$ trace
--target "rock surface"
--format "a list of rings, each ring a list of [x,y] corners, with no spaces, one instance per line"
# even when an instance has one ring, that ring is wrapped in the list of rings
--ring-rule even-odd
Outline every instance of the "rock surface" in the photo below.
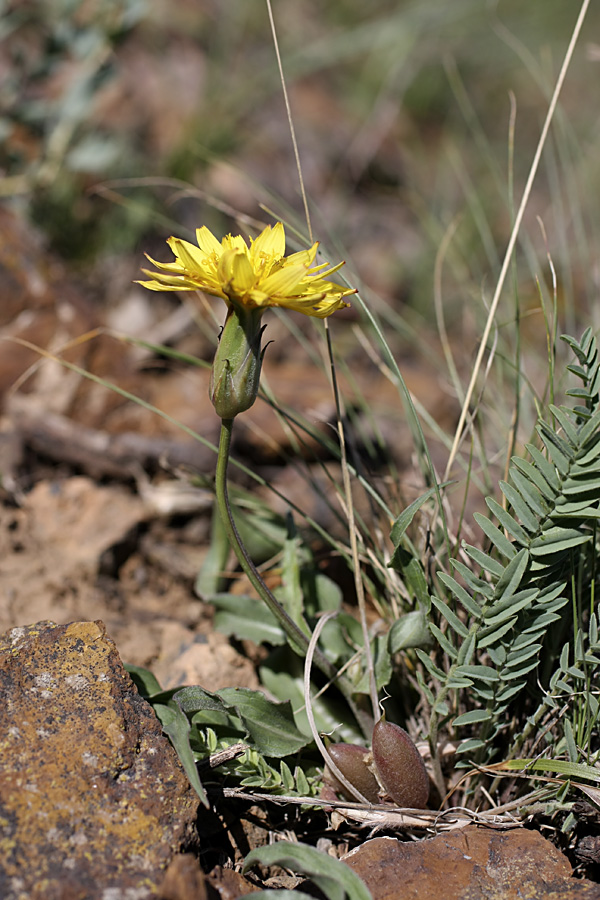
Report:
[[[5,900],[121,900],[141,900],[155,894],[168,864],[181,850],[195,846],[198,801],[150,706],[139,696],[102,624],[98,621],[59,626],[49,622],[11,630],[0,638],[0,690],[4,701],[0,709],[0,896]]]
[[[468,826],[430,839],[414,843],[400,841],[394,838],[376,838],[365,843],[347,856],[344,861],[365,881],[375,900],[470,900],[591,900],[600,900],[600,886],[591,882],[574,879],[568,862],[561,852],[536,832],[522,829],[503,831]]]

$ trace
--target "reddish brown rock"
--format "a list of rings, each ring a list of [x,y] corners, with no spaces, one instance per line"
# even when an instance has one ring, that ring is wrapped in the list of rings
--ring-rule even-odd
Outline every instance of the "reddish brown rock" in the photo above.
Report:
[[[600,885],[591,882],[573,879],[568,861],[560,852],[537,832],[520,829],[504,831],[469,826],[418,842],[404,842],[391,838],[376,838],[366,842],[346,857],[345,861],[365,882],[376,900],[485,900],[600,900]]]
[[[5,900],[91,900],[118,896],[141,900],[155,894],[168,864],[180,850],[195,846],[198,801],[150,706],[139,696],[101,622],[80,622],[62,626],[45,622],[25,628],[15,628],[0,638],[0,760],[0,896]]]

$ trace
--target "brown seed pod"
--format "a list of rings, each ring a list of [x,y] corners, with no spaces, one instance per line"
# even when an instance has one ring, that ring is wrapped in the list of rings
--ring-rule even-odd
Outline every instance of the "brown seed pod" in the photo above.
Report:
[[[422,759],[414,743],[405,730],[394,724],[386,722],[383,717],[376,724],[373,731],[372,750],[375,768],[381,784],[399,807],[419,809],[426,807],[429,794],[429,779]]]
[[[333,761],[348,780],[370,803],[379,803],[379,786],[376,778],[367,766],[367,762],[371,755],[367,749],[358,745],[339,743],[330,745],[328,749]],[[327,779],[337,793],[353,800],[346,789],[330,771],[327,771]]]

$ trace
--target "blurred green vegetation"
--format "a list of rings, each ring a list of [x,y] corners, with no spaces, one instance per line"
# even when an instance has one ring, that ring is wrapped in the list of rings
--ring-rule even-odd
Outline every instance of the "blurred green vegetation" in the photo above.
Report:
[[[431,317],[431,272],[445,231],[458,215],[460,223],[447,260],[443,295],[450,323],[461,320],[465,296],[480,299],[494,279],[510,228],[512,204],[519,199],[551,92],[576,16],[576,7],[561,0],[543,3],[419,0],[364,2],[341,0],[324,5],[306,0],[277,0],[274,11],[308,191],[319,235],[351,259],[362,281],[391,304]],[[266,4],[241,0],[168,3],[164,0],[36,0],[3,2],[1,12],[0,162],[4,200],[25,208],[62,256],[88,263],[107,253],[128,253],[150,239],[195,226],[201,220],[217,230],[232,227],[236,213],[257,216],[261,202],[304,229],[297,179]],[[565,86],[563,101],[536,186],[522,242],[527,302],[538,303],[533,279],[547,250],[534,214],[542,216],[564,294],[564,308],[589,303],[595,293],[593,248],[598,236],[597,211],[590,199],[598,188],[599,131],[589,90],[599,67],[593,43],[600,12],[593,6]],[[158,181],[176,178],[200,194],[185,198]],[[105,186],[116,179],[138,179],[108,194]],[[514,153],[510,147],[511,94],[515,105]]]

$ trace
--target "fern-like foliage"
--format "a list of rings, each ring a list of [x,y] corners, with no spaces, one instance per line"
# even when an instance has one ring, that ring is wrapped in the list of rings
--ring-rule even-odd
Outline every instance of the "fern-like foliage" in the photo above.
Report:
[[[564,335],[577,361],[568,367],[583,385],[566,393],[577,401],[572,408],[549,406],[552,422],[538,421],[539,446],[527,444],[528,459],[512,458],[508,482],[499,482],[506,506],[489,497],[486,502],[494,520],[476,512],[475,517],[488,540],[490,553],[463,542],[463,549],[472,564],[453,561],[453,574],[438,573],[442,596],[431,595],[431,602],[439,614],[429,627],[444,657],[444,667],[422,650],[416,651],[429,677],[420,680],[432,707],[430,741],[435,746],[439,727],[446,722],[468,735],[459,747],[466,764],[489,761],[498,751],[519,745],[528,729],[553,707],[561,691],[572,690],[574,678],[580,690],[597,664],[598,629],[591,602],[584,611],[590,628],[584,633],[577,619],[582,614],[581,597],[593,595],[596,524],[600,516],[600,361],[596,339],[589,328],[579,341]],[[531,709],[528,718],[518,714]],[[569,646],[574,648],[569,666]]]

